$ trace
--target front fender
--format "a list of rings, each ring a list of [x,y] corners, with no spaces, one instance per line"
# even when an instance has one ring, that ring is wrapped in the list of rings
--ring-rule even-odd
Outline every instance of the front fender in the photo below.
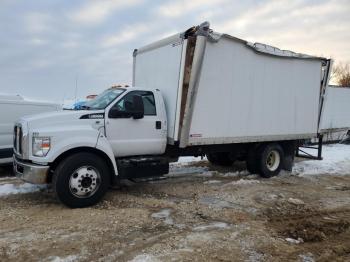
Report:
[[[101,133],[100,133],[98,137],[98,142],[97,140],[96,148],[104,152],[109,158],[112,164],[113,164],[114,172],[116,175],[117,177],[118,173],[117,166],[114,154],[110,144],[106,137]]]
[[[54,131],[48,130],[42,131],[41,129],[40,135],[49,136],[52,138],[52,143],[50,151],[46,157],[36,157],[32,155],[31,148],[30,150],[31,160],[37,163],[52,163],[60,156],[71,149],[83,147],[88,147],[95,148],[101,151],[107,155],[109,159],[113,166],[114,172],[117,176],[118,174],[117,166],[114,155],[111,147],[108,141],[104,135],[98,130],[94,129],[90,127],[73,127],[61,129],[61,132]]]
[[[70,128],[70,130],[62,130],[62,132],[56,132],[58,131],[52,132],[48,131],[44,132],[40,132],[40,135],[49,136],[52,138],[51,145],[51,149],[46,157],[36,157],[32,155],[32,150],[30,146],[30,160],[41,163],[45,162],[50,163],[54,162],[57,157],[71,149],[81,147],[90,147],[95,148],[96,146],[99,134],[99,131],[92,128],[78,129],[77,127],[76,129]]]

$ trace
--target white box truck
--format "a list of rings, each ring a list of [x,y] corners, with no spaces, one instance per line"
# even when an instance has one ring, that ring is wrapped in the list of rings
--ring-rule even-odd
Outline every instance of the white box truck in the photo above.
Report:
[[[13,159],[13,131],[15,122],[21,117],[27,115],[36,114],[44,112],[57,111],[63,108],[59,105],[54,103],[38,101],[31,100],[25,99],[21,96],[17,95],[0,94],[0,165],[7,164],[11,164]]]
[[[213,32],[206,23],[134,51],[133,78],[134,87],[109,89],[85,105],[84,110],[55,113],[22,118],[16,125],[15,132],[14,170],[19,178],[32,183],[52,183],[55,194],[66,205],[72,207],[85,207],[99,202],[110,184],[120,179],[150,176],[160,176],[168,172],[170,159],[182,156],[207,156],[210,162],[217,165],[232,165],[235,159],[245,160],[249,171],[267,177],[277,175],[281,169],[291,169],[298,142],[318,135],[319,121],[330,69],[330,60],[286,51],[261,44],[253,44],[231,36]]]

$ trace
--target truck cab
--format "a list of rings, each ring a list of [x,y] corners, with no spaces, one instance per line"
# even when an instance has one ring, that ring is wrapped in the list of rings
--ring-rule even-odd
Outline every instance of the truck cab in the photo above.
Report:
[[[113,150],[114,156],[119,157],[143,155],[159,155],[165,152],[166,144],[166,116],[164,104],[162,97],[159,91],[155,90],[154,91],[137,89],[130,89],[115,103],[107,108],[105,112],[105,134]]]
[[[136,176],[142,176],[139,171],[149,168],[160,175],[168,172],[168,162],[160,157],[165,152],[167,141],[167,121],[164,103],[160,90],[151,90],[134,87],[132,88],[110,88],[84,106],[83,110],[73,110],[42,114],[22,118],[15,124],[14,149],[14,170],[18,177],[28,182],[35,183],[52,183],[56,194],[63,203],[72,207],[83,207],[96,203],[104,194],[108,186],[118,177],[130,178]],[[142,172],[146,177],[148,172]]]

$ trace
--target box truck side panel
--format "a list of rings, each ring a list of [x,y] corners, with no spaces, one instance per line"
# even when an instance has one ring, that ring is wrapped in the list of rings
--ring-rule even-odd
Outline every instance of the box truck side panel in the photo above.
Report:
[[[349,114],[350,110],[350,89],[346,88],[336,88],[328,87],[326,91],[325,101],[322,115],[321,116],[320,128],[320,132],[326,132],[331,130],[348,129],[350,128],[350,118]]]
[[[180,107],[178,106],[178,102],[182,102],[177,98],[181,96],[183,72],[182,68],[184,68],[182,64],[184,62],[182,57],[186,50],[186,41],[184,41],[179,37],[173,37],[172,39],[163,45],[143,51],[143,50],[138,51],[134,59],[134,77],[133,84],[134,86],[147,88],[151,87],[160,90],[163,96],[165,102],[168,122],[168,139],[170,143],[177,139],[175,130],[178,125],[176,125],[180,112]]]
[[[248,47],[245,43],[224,37],[217,42],[208,41],[206,46],[193,113],[189,136],[189,145],[217,143],[247,142],[304,138],[314,136],[317,132],[318,111],[321,73],[321,60],[288,58],[259,53]]]

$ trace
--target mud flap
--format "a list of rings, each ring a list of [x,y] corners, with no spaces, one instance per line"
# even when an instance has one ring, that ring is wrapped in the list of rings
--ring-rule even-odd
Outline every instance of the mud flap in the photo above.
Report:
[[[294,161],[294,154],[290,154],[292,155],[287,155],[284,157],[283,168],[281,169],[288,171],[290,171],[291,172],[293,167]]]

